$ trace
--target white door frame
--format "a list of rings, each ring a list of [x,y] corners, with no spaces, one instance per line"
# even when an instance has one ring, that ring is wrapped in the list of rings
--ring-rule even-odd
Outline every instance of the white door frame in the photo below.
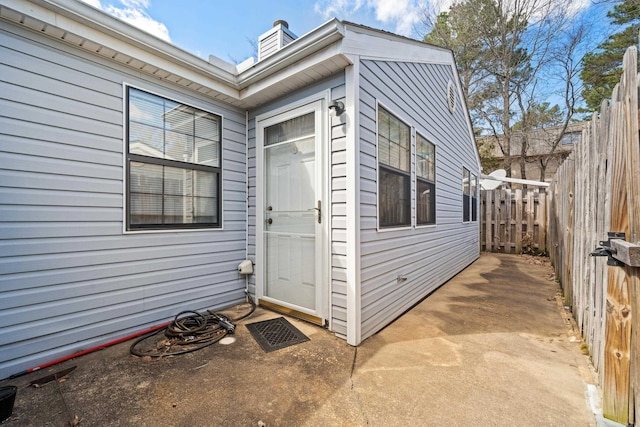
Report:
[[[328,90],[303,99],[260,115],[255,117],[256,147],[256,290],[256,298],[269,301],[265,294],[265,245],[264,236],[265,214],[265,202],[264,197],[265,189],[264,140],[264,129],[273,124],[311,112],[316,112],[316,174],[317,196],[321,203],[322,211],[322,222],[316,225],[316,312],[300,307],[287,305],[287,307],[303,313],[321,318],[324,322],[330,321],[330,310],[329,297],[331,289],[329,264],[330,256],[330,224],[329,184],[330,152],[328,106],[330,91]]]

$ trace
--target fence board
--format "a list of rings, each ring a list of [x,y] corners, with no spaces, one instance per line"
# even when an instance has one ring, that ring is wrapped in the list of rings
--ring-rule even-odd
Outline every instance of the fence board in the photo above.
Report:
[[[537,251],[540,253],[547,253],[546,239],[547,231],[547,206],[546,197],[540,197],[540,193],[538,193],[538,204],[539,208],[534,215],[537,215],[536,219],[538,224],[538,230],[536,238]]]
[[[511,203],[512,195],[511,191],[504,190],[502,193],[504,197],[504,212],[505,232],[503,240],[505,253],[512,253],[512,249],[513,245],[512,238],[513,233],[511,232],[512,222],[512,208]]]
[[[523,205],[522,190],[516,188],[515,193],[513,198],[515,207],[515,219],[513,220],[514,234],[513,232],[515,246],[514,250],[517,254],[522,252],[523,238],[523,233],[522,231],[523,225],[522,221],[523,217]]]
[[[493,192],[487,192],[481,200],[481,212],[485,213],[481,217],[481,221],[484,220],[484,224],[482,224],[481,229],[481,233],[484,229],[484,236],[481,236],[481,242],[484,242],[484,247],[492,247],[494,219]]]
[[[638,93],[637,54],[627,52],[625,56],[623,66],[623,80],[628,88],[624,91],[626,134],[624,152],[626,175],[627,207],[628,220],[627,241],[636,243],[640,243],[640,144],[638,120]],[[625,273],[631,293],[630,298],[630,317],[629,326],[631,330],[630,345],[630,360],[629,415],[628,419],[637,421],[636,417],[640,415],[637,410],[640,406],[640,335],[638,331],[640,327],[640,303],[638,299],[640,291],[640,269],[624,266]]]

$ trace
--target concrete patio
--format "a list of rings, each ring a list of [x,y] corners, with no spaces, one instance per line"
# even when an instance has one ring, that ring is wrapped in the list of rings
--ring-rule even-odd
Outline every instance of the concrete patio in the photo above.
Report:
[[[258,308],[253,316],[238,323],[233,345],[218,344],[183,356],[147,360],[129,355],[129,341],[0,384],[19,386],[15,406],[6,426],[66,426],[75,418],[79,426],[408,426],[596,426],[598,418],[588,400],[587,385],[595,383],[588,357],[581,353],[581,341],[564,308],[552,270],[544,258],[483,253],[479,260],[386,328],[355,349],[323,329],[295,319],[288,319],[311,340],[266,354],[243,325],[281,315]],[[77,365],[64,382],[54,382],[39,388],[27,386],[34,379]]]

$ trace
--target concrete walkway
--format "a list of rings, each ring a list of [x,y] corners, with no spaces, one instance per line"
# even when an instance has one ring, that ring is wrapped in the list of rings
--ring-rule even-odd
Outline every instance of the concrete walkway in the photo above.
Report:
[[[2,381],[0,385],[13,384],[19,387],[13,415],[5,426],[65,426],[77,415],[81,426],[452,426],[596,426],[595,418],[587,404],[586,386],[593,381],[589,363],[563,309],[551,268],[539,258],[484,253],[479,260],[392,324],[354,349],[327,331],[294,319],[289,320],[309,337],[310,341],[270,353],[263,352],[243,324],[280,316],[261,309],[238,325],[235,344],[217,345],[187,355],[149,361],[129,355],[127,342],[11,381]],[[40,388],[28,387],[30,381],[74,365],[78,366],[64,382],[55,382]]]

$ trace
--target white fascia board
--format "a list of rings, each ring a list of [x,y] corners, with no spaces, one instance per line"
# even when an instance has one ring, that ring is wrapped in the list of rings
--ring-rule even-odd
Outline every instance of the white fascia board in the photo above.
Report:
[[[351,58],[352,65],[346,68],[345,85],[345,108],[347,121],[346,132],[347,203],[346,222],[347,244],[347,269],[346,273],[347,277],[346,313],[347,321],[347,343],[354,346],[360,345],[362,338],[361,285],[360,214],[360,139],[358,119],[360,114],[359,104],[360,70],[360,63],[357,57]]]
[[[239,92],[235,86],[236,77],[230,70],[234,69],[234,65],[228,64],[229,71],[213,65],[169,43],[155,37],[99,10],[76,0],[32,0],[28,2],[23,0],[2,0],[3,6],[42,22],[116,51],[215,90],[223,94],[238,99]]]
[[[238,75],[238,83],[241,88],[246,88],[252,84],[269,76],[300,61],[306,57],[340,40],[344,37],[344,31],[343,26],[339,21],[334,18],[300,37],[265,59],[259,61],[252,67],[244,71]]]
[[[409,39],[389,33],[345,24],[345,37],[342,44],[344,55],[358,55],[361,60],[372,60],[442,64],[450,64],[454,62],[453,55],[450,50]]]

